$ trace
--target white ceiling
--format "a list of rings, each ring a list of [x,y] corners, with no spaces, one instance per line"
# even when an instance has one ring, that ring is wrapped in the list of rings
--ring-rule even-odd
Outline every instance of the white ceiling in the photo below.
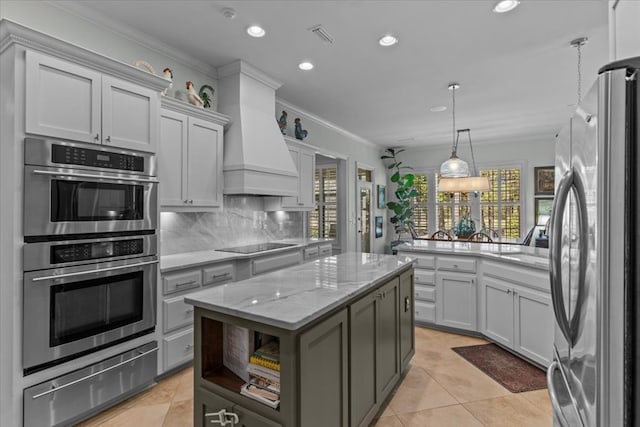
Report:
[[[521,141],[531,143],[552,138],[568,117],[577,98],[577,51],[568,45],[572,39],[582,36],[589,38],[582,55],[583,93],[595,81],[597,70],[608,58],[607,0],[523,0],[518,8],[505,14],[492,13],[493,0],[404,1],[360,0],[326,1],[195,1],[93,0],[82,5],[216,67],[222,66],[240,58],[247,61],[283,83],[276,96],[381,146],[420,146],[450,144],[452,139],[451,93],[447,88],[449,82],[458,81],[462,88],[456,92],[456,128],[471,128],[474,143]],[[333,44],[324,44],[307,29],[320,23],[336,39]],[[401,43],[390,48],[381,48],[376,41],[385,33],[395,33]],[[248,38],[244,29],[253,23],[266,28],[267,35],[261,39]],[[314,71],[302,72],[296,66],[304,59],[315,63]],[[219,10],[231,6],[238,13],[234,19],[226,19]],[[441,113],[430,112],[429,107],[445,105],[450,109]]]

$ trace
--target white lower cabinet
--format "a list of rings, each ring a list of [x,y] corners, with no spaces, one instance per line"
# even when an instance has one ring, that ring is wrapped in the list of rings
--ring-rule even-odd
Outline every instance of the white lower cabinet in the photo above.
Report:
[[[436,279],[436,323],[440,325],[461,329],[475,331],[477,323],[476,316],[477,297],[476,296],[476,280],[475,275],[464,273],[442,273],[438,272]]]
[[[553,340],[553,315],[550,297],[542,292],[513,284],[501,279],[490,277],[484,277],[482,285],[482,311],[481,332],[489,338],[509,348],[542,365],[547,366],[551,363]]]
[[[193,359],[193,327],[186,330],[167,337],[163,338],[163,350],[164,370],[165,372],[173,368],[186,363]]]

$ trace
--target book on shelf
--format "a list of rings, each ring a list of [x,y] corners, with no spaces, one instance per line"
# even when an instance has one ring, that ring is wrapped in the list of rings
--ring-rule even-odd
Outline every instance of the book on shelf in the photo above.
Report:
[[[272,361],[255,355],[254,355],[249,358],[249,362],[275,371],[280,371],[280,364],[277,362]]]
[[[251,375],[250,378],[250,383],[255,385],[266,389],[279,394],[280,392],[280,383],[268,380],[264,378],[259,376]]]
[[[241,327],[226,323],[223,326],[223,365],[241,378],[245,382],[249,380],[249,376],[247,372],[247,367],[250,357],[254,352],[255,346],[254,331]]]
[[[279,340],[275,339],[268,342],[261,346],[256,348],[254,352],[254,356],[267,360],[272,362],[279,363],[280,359],[280,351]]]
[[[240,394],[246,396],[262,403],[274,409],[278,407],[280,402],[280,398],[279,394],[258,386],[254,384],[249,383],[245,383],[240,390]]]
[[[280,372],[275,370],[270,369],[266,367],[252,363],[248,363],[246,369],[247,374],[259,377],[271,382],[278,383],[280,382]]]

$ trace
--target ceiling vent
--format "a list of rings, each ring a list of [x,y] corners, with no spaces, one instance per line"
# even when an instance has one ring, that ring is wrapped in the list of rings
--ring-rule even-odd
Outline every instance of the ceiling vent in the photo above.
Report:
[[[333,44],[335,40],[333,36],[331,36],[320,24],[307,29],[316,35],[323,43],[329,44]]]

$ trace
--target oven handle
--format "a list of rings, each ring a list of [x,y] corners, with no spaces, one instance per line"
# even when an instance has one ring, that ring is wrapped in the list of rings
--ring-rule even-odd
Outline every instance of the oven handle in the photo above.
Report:
[[[40,277],[38,277],[31,279],[34,282],[43,281],[68,277],[79,276],[93,273],[97,273],[116,270],[141,266],[160,263],[157,259],[153,261],[148,261],[139,263],[105,268],[93,270],[76,272],[63,274]]]
[[[117,177],[113,177],[102,175],[92,174],[88,174],[65,172],[60,172],[41,170],[33,170],[33,174],[55,176],[70,177],[79,178],[100,179],[104,179],[114,181],[125,181],[147,183],[159,183],[158,179],[152,178],[147,179],[143,178]]]
[[[33,396],[32,399],[36,399],[49,394],[54,393],[63,389],[100,375],[124,365],[130,363],[151,353],[158,351],[160,349],[156,346],[155,348],[139,354],[131,358],[121,362],[113,366],[104,369],[94,373],[70,382],[58,387],[55,387],[51,389]]]

